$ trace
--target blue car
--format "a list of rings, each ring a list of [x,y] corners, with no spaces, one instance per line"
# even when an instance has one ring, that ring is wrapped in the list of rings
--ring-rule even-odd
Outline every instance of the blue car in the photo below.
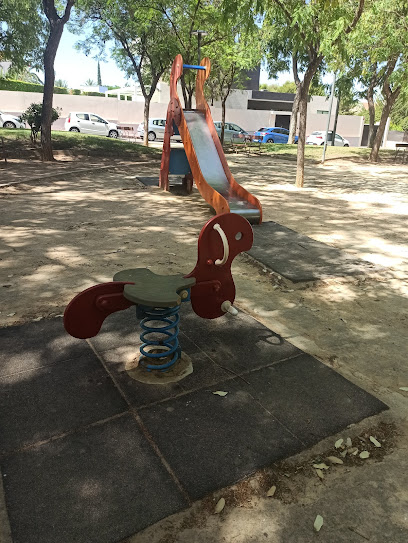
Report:
[[[289,130],[284,128],[276,127],[270,127],[268,128],[261,128],[255,132],[254,136],[253,141],[261,143],[288,143]],[[299,137],[295,136],[295,143],[298,143],[298,138]]]

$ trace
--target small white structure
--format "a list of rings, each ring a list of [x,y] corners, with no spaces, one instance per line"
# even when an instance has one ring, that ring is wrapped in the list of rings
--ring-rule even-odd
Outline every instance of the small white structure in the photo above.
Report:
[[[105,97],[115,95],[119,101],[120,100],[123,95],[126,101],[130,96],[132,101],[141,102],[145,102],[139,85],[135,84],[133,86],[117,88],[118,89],[105,90]]]
[[[9,69],[11,65],[11,62],[9,62],[3,61],[5,62],[0,62],[0,77],[1,77],[5,76]]]
[[[88,86],[84,85],[86,86],[81,86],[79,87],[81,91],[86,92],[93,92],[104,93],[109,89],[105,86],[100,86],[96,85],[92,86]]]

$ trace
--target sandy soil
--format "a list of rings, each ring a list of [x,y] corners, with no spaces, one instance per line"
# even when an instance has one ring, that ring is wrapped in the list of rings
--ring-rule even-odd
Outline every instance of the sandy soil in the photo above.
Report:
[[[406,453],[408,428],[407,417],[408,393],[399,389],[408,386],[407,347],[408,302],[408,165],[357,165],[343,160],[327,162],[325,166],[306,166],[306,189],[294,188],[295,163],[266,157],[248,157],[229,155],[228,160],[237,180],[262,201],[265,220],[273,220],[308,236],[385,267],[384,271],[374,277],[338,279],[307,285],[294,285],[240,257],[234,265],[238,305],[294,344],[328,364],[357,384],[379,397],[392,408],[385,416],[387,424],[395,424],[399,438],[381,462],[370,460],[363,466],[352,466],[322,482],[300,473],[293,476],[294,500],[289,503],[257,497],[248,508],[228,504],[222,515],[214,517],[211,506],[196,516],[190,512],[178,514],[134,537],[131,542],[220,541],[239,543],[265,541],[280,543],[314,540],[313,523],[316,514],[324,510],[336,520],[318,535],[321,542],[385,541],[395,543],[408,541],[407,490],[408,459]],[[30,178],[37,171],[36,180],[0,188],[1,223],[0,244],[0,327],[61,314],[69,300],[79,291],[98,282],[110,280],[115,272],[123,268],[144,266],[158,273],[190,272],[195,263],[198,232],[212,213],[195,189],[190,197],[140,185],[135,176],[158,175],[159,162],[119,163],[112,160],[111,167],[102,170],[55,176],[41,178],[42,163],[30,163]],[[351,499],[367,517],[362,526],[355,508],[349,504]],[[16,163],[14,181],[24,175],[24,169]],[[331,448],[329,442],[319,446]]]

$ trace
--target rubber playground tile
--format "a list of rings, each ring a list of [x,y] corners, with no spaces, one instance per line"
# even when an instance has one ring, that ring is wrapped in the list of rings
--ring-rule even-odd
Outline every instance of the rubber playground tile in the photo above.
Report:
[[[304,354],[297,357],[254,372],[244,376],[249,385],[247,390],[287,428],[301,440],[308,447],[331,435],[335,434],[350,425],[389,408],[384,403],[362,389],[358,387],[330,368],[309,355]]]
[[[254,235],[254,243],[248,254],[262,264],[268,267],[293,282],[301,282],[312,281],[329,277],[340,277],[354,275],[362,275],[380,270],[381,268],[367,261],[354,258],[346,252],[310,238],[272,221],[253,227]]]
[[[243,382],[238,378],[213,387],[209,390],[201,390],[140,410],[139,414],[151,435],[178,478],[193,499],[198,499],[215,490],[230,485],[279,459],[290,456],[303,449],[303,444],[287,430],[242,387]],[[211,392],[218,390],[229,392],[224,398]]]
[[[301,351],[247,314],[241,312],[236,316],[226,315],[217,319],[209,320],[202,319],[193,313],[190,308],[183,309],[181,316],[181,328],[184,334],[198,347],[203,351],[217,364],[228,371],[238,374],[271,364],[278,361],[298,355]]]
[[[83,356],[90,351],[89,346],[85,342],[72,337],[65,332],[61,318],[29,323],[22,326],[16,326],[0,328],[0,376],[26,370],[33,369],[58,362]]]
[[[104,423],[30,449],[4,459],[2,466],[6,500],[12,532],[13,543],[114,543],[122,540],[167,516],[187,506],[187,502],[142,433],[133,418],[127,414]]]
[[[126,410],[127,405],[97,358],[89,348],[87,355],[41,368],[12,374],[0,378],[0,452],[2,453],[31,444],[117,414]]]

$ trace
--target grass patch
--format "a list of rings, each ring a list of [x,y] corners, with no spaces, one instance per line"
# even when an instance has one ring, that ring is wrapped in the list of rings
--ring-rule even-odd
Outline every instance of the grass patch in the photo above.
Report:
[[[356,162],[368,162],[371,149],[368,148],[327,146],[326,152],[325,161],[343,159]],[[294,144],[293,145],[283,144],[270,144],[261,144],[261,154],[268,155],[287,160],[296,161],[298,145]],[[305,159],[309,162],[316,163],[320,163],[322,158],[323,150],[323,146],[317,146],[305,145]],[[381,162],[394,162],[395,151],[391,149],[380,149],[379,157]],[[225,149],[231,151],[235,148],[242,146],[242,152],[244,152],[244,144],[235,144]],[[256,152],[259,148],[259,144],[254,143],[249,146]]]
[[[119,140],[101,136],[96,136],[60,131],[52,131],[52,144],[55,151],[59,150],[70,151],[74,153],[95,156],[111,156],[116,158],[131,159],[142,157],[161,157],[161,150],[156,148],[149,148],[137,143]],[[41,149],[39,142],[34,148],[31,142],[29,130],[19,129],[13,130],[0,128],[0,138],[3,138],[6,151],[10,157],[37,149]]]

